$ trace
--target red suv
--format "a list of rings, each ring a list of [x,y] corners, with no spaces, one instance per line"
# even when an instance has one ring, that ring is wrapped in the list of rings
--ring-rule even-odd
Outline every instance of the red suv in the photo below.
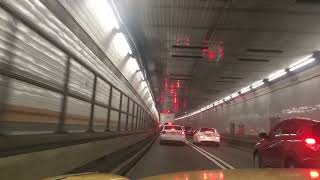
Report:
[[[260,133],[259,136],[262,140],[256,144],[253,156],[254,160],[254,168],[272,167],[291,168],[295,167],[310,168],[320,168],[320,122],[308,119],[295,118],[293,119],[288,119],[280,123],[271,130],[269,134],[265,133]]]

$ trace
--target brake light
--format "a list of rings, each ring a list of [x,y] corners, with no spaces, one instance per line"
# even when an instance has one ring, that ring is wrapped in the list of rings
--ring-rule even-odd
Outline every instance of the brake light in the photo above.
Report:
[[[184,133],[182,130],[181,135],[185,135],[185,131]]]
[[[173,127],[171,130],[175,130]]]
[[[305,141],[305,145],[310,149],[316,151],[317,150],[316,147],[316,140],[313,138],[306,138]]]
[[[313,179],[315,179],[319,177],[319,172],[314,170],[311,170],[310,173],[310,177]]]

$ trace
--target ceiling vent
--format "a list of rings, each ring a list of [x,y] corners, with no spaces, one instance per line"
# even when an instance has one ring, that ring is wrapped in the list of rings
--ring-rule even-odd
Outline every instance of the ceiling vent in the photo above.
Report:
[[[282,50],[268,49],[248,49],[245,51],[249,52],[258,53],[272,53],[279,54],[284,52]]]
[[[200,56],[188,55],[172,55],[172,58],[188,58],[197,59],[201,59],[204,57]]]
[[[246,58],[238,58],[239,61],[250,62],[268,62],[271,60],[264,59],[260,59]]]
[[[318,0],[296,0],[296,3],[299,3],[297,4],[301,3],[302,4],[303,3],[308,4],[306,3],[311,4],[320,4],[320,1]]]
[[[233,81],[227,81],[219,80],[214,82],[223,83],[238,83]]]
[[[232,77],[224,76],[222,77],[218,77],[221,79],[233,79],[238,80],[243,79],[245,78],[239,77]]]

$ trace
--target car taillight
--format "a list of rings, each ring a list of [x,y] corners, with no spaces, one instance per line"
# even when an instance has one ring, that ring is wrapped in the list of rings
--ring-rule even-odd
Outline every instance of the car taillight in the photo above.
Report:
[[[182,130],[181,135],[185,135],[185,131],[184,133]]]
[[[310,176],[312,179],[316,179],[319,178],[319,172],[314,170],[311,170],[310,172]]]
[[[310,149],[314,151],[316,151],[317,150],[316,145],[316,140],[313,138],[306,138],[305,141],[305,145]]]
[[[160,132],[163,134],[164,134],[167,132],[165,131]]]

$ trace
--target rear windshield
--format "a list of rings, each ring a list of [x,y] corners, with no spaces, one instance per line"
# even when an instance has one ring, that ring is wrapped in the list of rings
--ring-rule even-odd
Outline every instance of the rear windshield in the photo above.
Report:
[[[183,129],[179,126],[165,126],[164,129],[167,130],[181,130]]]
[[[320,125],[318,122],[314,127],[314,132],[315,136],[320,137]]]
[[[215,132],[215,129],[213,128],[202,128],[201,127],[200,132],[206,132],[210,131],[211,132]]]

